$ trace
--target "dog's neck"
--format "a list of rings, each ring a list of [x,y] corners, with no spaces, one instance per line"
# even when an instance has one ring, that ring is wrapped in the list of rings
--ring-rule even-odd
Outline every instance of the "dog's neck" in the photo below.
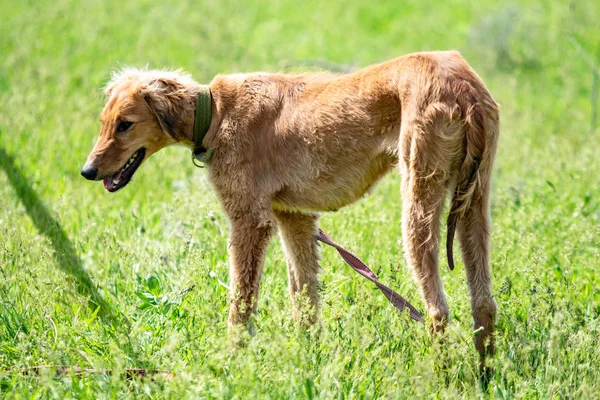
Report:
[[[220,130],[223,119],[235,109],[238,81],[231,82],[223,76],[216,76],[209,85],[204,85],[194,82],[183,91],[185,98],[181,103],[179,115],[181,125],[180,134],[176,139],[180,144],[193,150],[197,147],[201,147],[205,149],[215,148],[218,152],[219,142],[217,132]],[[210,118],[205,118],[206,122],[201,131],[205,133],[202,141],[194,140],[194,127],[196,123],[196,119],[199,115],[198,112],[203,106],[210,107]],[[197,104],[199,99],[201,100],[201,105]],[[205,93],[201,96],[202,89]],[[205,117],[209,113],[205,111]]]

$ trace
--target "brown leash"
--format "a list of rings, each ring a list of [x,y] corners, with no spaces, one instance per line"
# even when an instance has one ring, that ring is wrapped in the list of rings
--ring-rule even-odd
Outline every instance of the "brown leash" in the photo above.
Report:
[[[326,233],[319,229],[316,239],[335,248],[344,260],[358,273],[375,284],[392,304],[400,311],[402,311],[406,308],[408,308],[410,312],[410,317],[415,321],[423,323],[423,318],[421,313],[403,297],[379,281],[376,275],[370,270],[366,264],[353,254],[334,242]]]

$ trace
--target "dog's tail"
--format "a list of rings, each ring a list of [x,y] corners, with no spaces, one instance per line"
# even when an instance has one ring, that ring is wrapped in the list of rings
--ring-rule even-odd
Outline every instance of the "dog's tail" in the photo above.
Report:
[[[457,182],[451,202],[450,210],[447,221],[447,239],[446,244],[449,269],[454,270],[453,248],[453,244],[457,222],[470,209],[473,198],[478,192],[481,184],[480,169],[483,163],[490,163],[490,152],[486,150],[488,138],[488,129],[496,129],[488,125],[491,123],[495,125],[498,122],[487,119],[481,104],[476,102],[468,106],[465,115],[465,132],[466,150],[464,160],[459,170]],[[497,105],[492,101],[497,114]]]

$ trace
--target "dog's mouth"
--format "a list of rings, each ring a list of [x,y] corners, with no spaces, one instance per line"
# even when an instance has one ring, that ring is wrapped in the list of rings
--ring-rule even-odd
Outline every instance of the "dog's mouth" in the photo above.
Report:
[[[114,192],[124,187],[128,184],[132,177],[135,172],[142,162],[144,158],[145,154],[145,148],[142,147],[134,153],[123,167],[117,172],[113,175],[109,177],[103,179],[104,186],[106,190],[110,192]]]

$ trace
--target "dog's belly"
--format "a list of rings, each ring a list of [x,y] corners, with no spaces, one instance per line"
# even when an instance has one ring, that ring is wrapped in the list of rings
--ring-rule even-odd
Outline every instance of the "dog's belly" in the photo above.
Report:
[[[316,212],[335,211],[358,200],[371,190],[375,184],[397,164],[397,159],[396,155],[381,154],[368,162],[364,162],[333,169],[327,172],[322,172],[313,179],[308,179],[296,184],[285,185],[274,197],[273,204],[274,208],[291,211]]]

